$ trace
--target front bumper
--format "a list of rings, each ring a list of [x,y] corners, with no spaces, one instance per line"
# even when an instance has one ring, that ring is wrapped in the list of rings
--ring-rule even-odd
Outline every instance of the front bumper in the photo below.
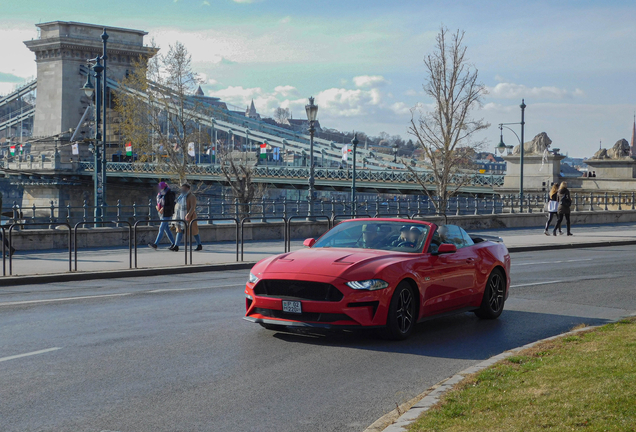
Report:
[[[246,298],[246,320],[257,323],[298,327],[331,328],[345,328],[380,327],[385,325],[393,287],[375,291],[354,290],[345,285],[346,280],[306,275],[305,280],[330,284],[342,293],[342,299],[338,301],[320,301],[284,296],[279,297],[255,294],[255,284],[248,283],[245,290]],[[282,300],[291,300],[300,301],[302,306],[302,314],[286,313],[282,311]],[[266,276],[270,280],[298,281],[302,284],[303,274],[291,279],[288,275],[277,274]]]

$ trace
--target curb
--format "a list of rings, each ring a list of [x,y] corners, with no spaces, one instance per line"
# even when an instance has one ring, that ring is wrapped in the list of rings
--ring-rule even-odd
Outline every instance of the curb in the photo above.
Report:
[[[520,351],[530,348],[540,343],[560,338],[601,327],[602,325],[597,326],[588,326],[532,342],[522,346],[508,350],[461,371],[450,377],[443,380],[432,386],[415,398],[403,405],[416,400],[414,404],[404,412],[401,407],[386,414],[362,432],[403,432],[423,414],[439,403],[441,397],[468,376],[479,372],[515,354]],[[628,317],[636,316],[636,312],[624,317],[611,321],[606,324],[617,322],[621,319]],[[385,428],[381,425],[389,423]]]
[[[131,269],[85,272],[78,272],[38,275],[10,276],[0,277],[0,287],[4,287],[33,284],[41,284],[61,282],[82,281],[102,279],[157,276],[162,275],[189,274],[207,272],[213,272],[237,270],[246,270],[252,268],[257,262],[240,262],[238,263],[232,263],[208,265],[194,265],[153,268]]]
[[[536,251],[555,250],[565,249],[588,248],[606,247],[615,246],[625,246],[636,245],[636,240],[619,240],[617,241],[603,241],[579,243],[566,243],[550,245],[523,246],[509,247],[508,249],[509,253],[526,252]]]

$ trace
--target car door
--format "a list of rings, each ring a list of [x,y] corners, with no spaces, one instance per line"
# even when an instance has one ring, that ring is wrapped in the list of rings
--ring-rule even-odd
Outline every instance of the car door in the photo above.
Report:
[[[438,245],[444,243],[451,243],[450,239],[448,235],[447,226],[437,228],[433,235],[431,243],[429,247],[428,266],[425,276],[426,286],[423,302],[423,311],[425,315],[430,315],[440,313],[455,308],[454,295],[458,282],[458,275],[465,261],[457,253],[436,255]],[[459,244],[463,247],[463,239]]]

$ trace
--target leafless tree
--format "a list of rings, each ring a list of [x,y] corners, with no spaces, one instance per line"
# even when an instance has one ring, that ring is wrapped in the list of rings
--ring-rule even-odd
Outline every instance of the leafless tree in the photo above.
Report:
[[[281,124],[286,122],[290,117],[290,112],[288,108],[277,107],[274,114],[274,119],[275,119],[277,123]]]
[[[235,164],[234,160],[230,158],[228,164],[221,167],[222,171],[231,189],[233,197],[239,202],[239,217],[243,218],[250,215],[250,209],[249,205],[253,200],[262,196],[264,189],[252,181],[253,170],[249,167]]]
[[[433,101],[431,109],[425,110],[422,105],[412,108],[412,116],[409,132],[416,140],[416,144],[423,149],[435,186],[435,192],[428,190],[427,175],[405,164],[435,206],[437,213],[445,216],[449,199],[471,180],[474,174],[469,170],[471,163],[470,154],[481,148],[484,142],[472,139],[475,133],[491,126],[482,119],[472,118],[472,111],[482,106],[482,98],[487,92],[485,86],[478,81],[478,70],[468,60],[466,53],[467,49],[463,42],[465,32],[459,30],[451,34],[447,28],[442,27],[437,37],[433,52],[425,57],[426,80],[423,86],[424,92]]]
[[[140,154],[140,162],[156,162],[159,169],[163,169],[168,176],[180,182],[187,181],[187,166],[193,159],[188,153],[190,143],[194,143],[195,151],[209,142],[209,136],[201,131],[199,119],[203,110],[199,103],[192,95],[201,81],[192,68],[191,57],[183,43],[177,42],[168,49],[167,55],[157,55],[150,59],[137,59],[132,71],[120,84],[129,91],[118,92],[116,96],[116,110],[119,115],[121,131],[126,142],[131,141],[134,151]]]

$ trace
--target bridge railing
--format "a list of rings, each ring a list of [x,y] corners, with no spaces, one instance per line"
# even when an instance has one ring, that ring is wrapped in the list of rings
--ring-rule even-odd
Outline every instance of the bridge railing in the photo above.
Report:
[[[224,196],[218,197],[200,198],[197,207],[197,214],[208,223],[211,219],[228,217],[241,219],[249,215],[252,219],[265,218],[281,218],[286,219],[292,216],[308,215],[309,209],[308,200],[300,195],[297,199],[284,198],[280,199],[258,199],[248,203],[241,203],[236,200]],[[383,199],[376,195],[375,199],[358,199],[354,206],[349,200],[314,200],[314,214],[329,217],[350,214],[369,214],[375,217],[406,215],[436,215],[436,204],[426,196],[421,196],[405,198]],[[15,201],[11,207],[2,207],[3,224],[21,224],[27,229],[34,224],[47,224],[52,225],[63,222],[74,225],[80,222],[100,222],[94,218],[96,207],[85,201],[80,206],[58,206],[52,200],[50,206],[39,206],[21,207]],[[519,195],[508,195],[484,197],[460,196],[451,198],[447,203],[445,215],[477,215],[518,213],[520,208]],[[636,209],[636,192],[612,194],[573,194],[572,211],[612,211]],[[144,202],[125,204],[119,201],[112,205],[101,206],[101,221],[123,221],[133,224],[138,222],[149,224],[149,221],[158,217],[153,199]],[[524,196],[523,211],[527,213],[543,212],[547,201],[547,194],[530,194]]]

